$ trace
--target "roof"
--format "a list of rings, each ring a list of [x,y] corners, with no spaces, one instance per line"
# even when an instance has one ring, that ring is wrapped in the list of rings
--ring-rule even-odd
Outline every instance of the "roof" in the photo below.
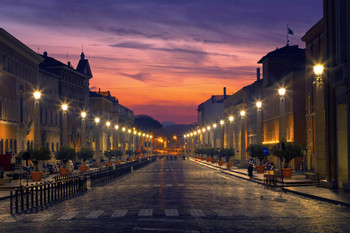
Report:
[[[49,57],[46,51],[40,56],[45,59],[44,60],[44,61],[39,64],[39,68],[44,69],[49,69],[49,71],[55,73],[59,74],[60,72],[55,71],[52,69],[50,68],[65,68],[70,70],[74,72],[89,78],[93,77],[92,76],[92,75],[90,76],[87,74],[83,72],[80,72],[77,67],[77,69],[75,69],[70,65],[70,61],[68,64],[68,65],[59,61],[52,57]]]
[[[85,59],[85,56],[83,52],[81,54],[81,59],[80,59],[77,67],[76,70],[86,75],[91,78],[93,77],[90,66],[88,60],[89,59]]]
[[[311,39],[311,38],[315,36],[314,34],[317,33],[322,33],[324,30],[324,20],[323,18],[321,19],[314,25],[309,29],[301,39],[303,41],[307,41]]]
[[[305,49],[301,49],[296,45],[291,46],[287,44],[286,46],[275,50],[271,52],[270,52],[259,60],[258,63],[262,63],[268,58],[275,58],[284,57],[289,56],[287,57],[294,56],[301,56],[305,55]]]
[[[26,45],[20,41],[12,35],[2,28],[0,28],[0,41],[4,43],[11,48],[16,51],[21,53],[27,58],[31,60],[33,60],[37,63],[38,63],[42,62],[42,58],[35,52]]]

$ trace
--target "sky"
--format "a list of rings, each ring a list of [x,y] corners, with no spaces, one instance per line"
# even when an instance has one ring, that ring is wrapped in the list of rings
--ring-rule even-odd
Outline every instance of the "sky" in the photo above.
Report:
[[[197,106],[214,95],[222,95],[223,87],[227,87],[227,93],[231,94],[256,80],[256,68],[260,66],[257,61],[267,53],[286,45],[287,25],[295,34],[289,36],[290,44],[304,48],[305,44],[300,40],[306,31],[322,18],[322,0],[97,0],[0,0],[0,26],[35,51],[41,53],[47,51],[48,55],[65,63],[69,60],[76,67],[82,50],[89,61],[93,74],[90,85],[91,90],[108,90],[119,99],[120,103],[134,111],[135,115],[146,114],[160,121],[173,121],[179,123],[192,123],[197,121]]]

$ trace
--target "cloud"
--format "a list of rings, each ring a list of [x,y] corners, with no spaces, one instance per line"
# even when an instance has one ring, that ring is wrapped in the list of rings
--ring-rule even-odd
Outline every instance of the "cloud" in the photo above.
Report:
[[[144,82],[152,80],[152,75],[148,74],[150,73],[145,73],[139,72],[141,73],[133,74],[134,75],[130,74],[120,73],[119,74],[127,77],[132,78],[136,80]]]
[[[122,48],[141,49],[149,49],[153,47],[153,45],[145,43],[135,42],[124,42],[122,43],[114,44],[110,45],[111,47]]]

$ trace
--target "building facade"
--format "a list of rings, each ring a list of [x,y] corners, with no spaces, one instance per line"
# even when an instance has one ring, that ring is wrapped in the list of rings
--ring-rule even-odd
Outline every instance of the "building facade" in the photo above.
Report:
[[[35,102],[33,96],[34,91],[38,89],[39,63],[43,60],[40,56],[0,27],[0,154],[7,154],[5,153],[15,154],[25,149],[34,147],[34,141],[41,137],[37,132],[34,134],[34,106]]]

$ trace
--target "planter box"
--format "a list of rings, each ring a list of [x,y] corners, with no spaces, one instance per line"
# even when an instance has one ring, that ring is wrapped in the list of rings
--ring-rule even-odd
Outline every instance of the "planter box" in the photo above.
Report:
[[[291,178],[292,177],[292,173],[293,169],[291,168],[282,168],[283,179],[284,178]]]
[[[257,173],[264,173],[264,170],[265,166],[263,165],[257,165],[256,168]]]
[[[32,180],[33,182],[37,182],[41,181],[42,177],[42,172],[31,172]]]

